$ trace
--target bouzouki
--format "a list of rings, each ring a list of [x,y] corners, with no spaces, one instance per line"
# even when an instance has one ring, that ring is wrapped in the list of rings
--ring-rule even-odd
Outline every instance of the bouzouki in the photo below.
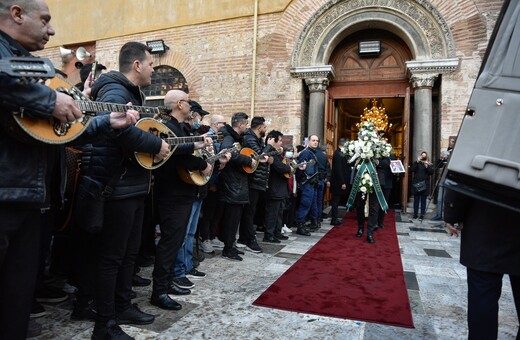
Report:
[[[223,138],[222,134],[203,136],[205,135],[197,136],[177,137],[167,126],[160,121],[152,118],[142,118],[136,123],[135,127],[152,134],[160,138],[170,145],[170,151],[167,156],[161,159],[157,157],[153,154],[141,152],[135,152],[135,158],[141,166],[149,170],[157,169],[167,161],[175,150],[178,145],[204,141],[207,136],[215,140],[221,141]]]
[[[298,168],[299,167],[303,165],[312,165],[316,163],[316,160],[312,159],[308,161],[304,161],[300,163],[296,163],[293,161],[289,162],[288,164],[292,169],[291,171],[284,174],[284,175],[286,178],[290,178],[295,173]],[[285,159],[283,160],[284,164],[287,164],[287,160]]]
[[[215,168],[213,168],[211,173],[207,176],[204,176],[200,170],[196,170],[192,171],[188,170],[181,166],[178,166],[177,170],[181,179],[186,183],[201,186],[205,185],[210,179]],[[203,154],[202,156],[198,149],[194,151],[194,155],[204,158],[206,162],[213,166],[216,161],[226,153],[230,153],[238,151],[242,148],[239,143],[234,143],[232,147],[222,150],[218,153],[206,158]]]
[[[250,148],[242,148],[240,152],[241,154],[252,158],[256,160],[256,163],[254,167],[252,166],[243,165],[242,167],[245,172],[249,174],[255,172],[258,167],[259,163],[259,159],[264,156],[271,156],[280,154],[284,151],[281,147],[280,150],[275,150],[267,153],[263,153],[259,155],[252,149]]]

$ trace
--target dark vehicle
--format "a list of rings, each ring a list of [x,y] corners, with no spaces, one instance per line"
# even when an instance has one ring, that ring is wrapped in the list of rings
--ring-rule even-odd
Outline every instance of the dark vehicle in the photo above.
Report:
[[[489,44],[458,135],[455,147],[450,158],[445,186],[451,189],[476,198],[520,212],[520,0],[506,0],[504,4]]]

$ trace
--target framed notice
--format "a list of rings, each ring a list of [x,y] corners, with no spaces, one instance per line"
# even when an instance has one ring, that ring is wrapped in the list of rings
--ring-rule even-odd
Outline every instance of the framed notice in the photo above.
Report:
[[[404,173],[405,171],[404,167],[401,161],[402,160],[391,160],[390,163],[390,168],[392,173]]]

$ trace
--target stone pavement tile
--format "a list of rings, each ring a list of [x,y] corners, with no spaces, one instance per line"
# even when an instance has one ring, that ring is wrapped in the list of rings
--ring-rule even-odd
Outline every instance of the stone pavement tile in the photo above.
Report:
[[[429,339],[435,339],[434,335],[435,333],[432,323],[428,315],[413,314],[413,320],[415,328],[407,328],[397,327],[373,323],[367,323],[365,326],[365,332],[362,340],[370,340],[393,339],[406,340]]]

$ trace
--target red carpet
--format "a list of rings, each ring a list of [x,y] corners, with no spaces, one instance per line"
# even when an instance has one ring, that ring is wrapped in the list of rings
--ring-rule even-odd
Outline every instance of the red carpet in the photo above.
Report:
[[[348,213],[343,220],[343,225],[332,229],[313,247],[264,292],[253,304],[255,305],[299,312],[413,328],[413,322],[405,282],[396,232],[394,211],[390,211],[385,218],[385,228],[375,232],[376,244],[369,244],[364,237],[360,239],[355,237],[357,225],[354,213]]]

